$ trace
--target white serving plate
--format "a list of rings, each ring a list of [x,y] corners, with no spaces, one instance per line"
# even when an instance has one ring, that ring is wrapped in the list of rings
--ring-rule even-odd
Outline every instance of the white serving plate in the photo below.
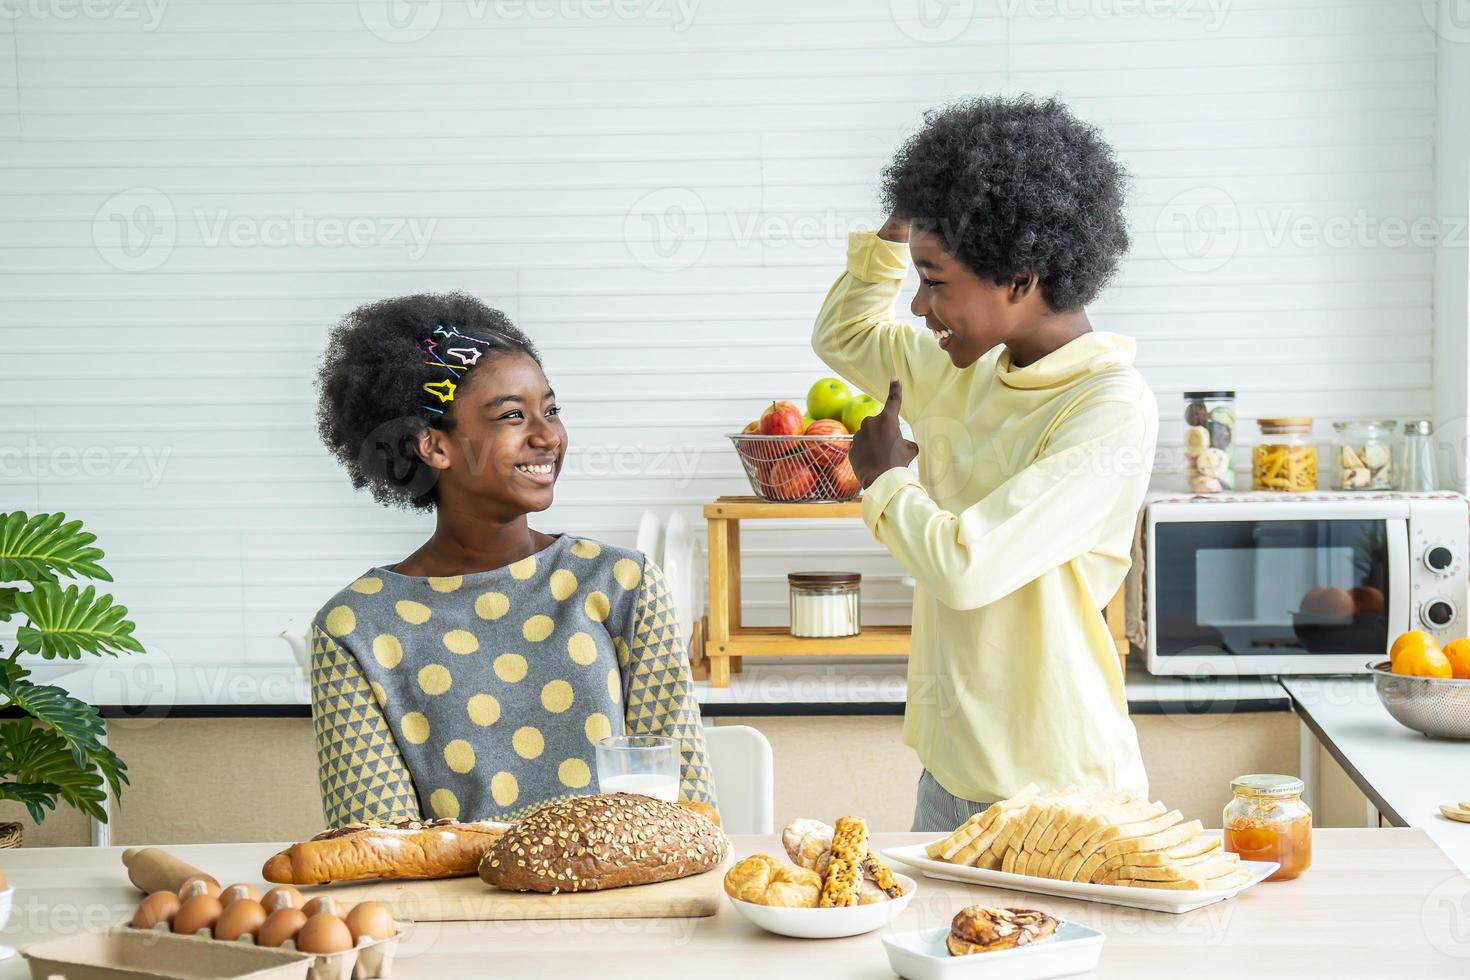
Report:
[[[950,955],[946,947],[947,927],[934,927],[882,937],[882,941],[893,971],[907,980],[961,980],[966,977],[981,980],[1045,980],[1088,972],[1096,967],[1105,938],[1103,933],[1078,923],[1062,920],[1053,936],[1042,941],[1011,949],[957,956]]]
[[[895,879],[905,890],[900,898],[872,904],[838,908],[792,908],[768,906],[745,902],[728,896],[731,903],[747,920],[766,931],[795,938],[816,939],[839,938],[860,935],[883,927],[900,915],[910,902],[917,889],[916,881],[904,875],[894,874]]]
[[[893,861],[935,878],[1161,912],[1184,913],[1231,898],[1268,877],[1280,866],[1275,862],[1240,861],[1240,868],[1252,872],[1251,880],[1235,888],[1220,891],[1184,890],[1100,884],[1053,879],[964,866],[929,858],[922,844],[884,849],[883,855]]]

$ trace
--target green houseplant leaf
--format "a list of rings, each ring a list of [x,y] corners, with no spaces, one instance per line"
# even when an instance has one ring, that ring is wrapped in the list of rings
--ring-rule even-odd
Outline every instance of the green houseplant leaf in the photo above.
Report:
[[[120,784],[127,782],[126,765],[102,742],[106,735],[105,723],[95,708],[72,696],[60,687],[35,684],[26,678],[23,668],[11,663],[0,664],[0,695],[60,736],[69,746],[76,766],[86,768],[93,765],[102,774],[115,794],[120,792]]]
[[[58,575],[70,578],[81,576],[111,582],[111,576],[98,562],[105,553],[94,545],[96,536],[82,530],[82,521],[67,521],[63,513],[28,515],[18,511],[0,515],[0,582],[21,580],[31,582],[56,581]]]
[[[39,789],[55,787],[55,794],[72,806],[97,819],[106,821],[107,814],[102,804],[105,799],[102,776],[95,771],[79,768],[65,739],[54,731],[37,727],[30,720],[20,719],[0,725],[0,769],[14,780],[0,784],[0,794],[25,803],[33,818],[39,821],[45,817],[37,798]]]
[[[29,624],[18,628],[16,651],[20,653],[38,653],[45,659],[79,659],[83,653],[116,655],[120,651],[143,652],[143,646],[131,636],[134,625],[127,619],[127,608],[115,603],[110,595],[97,593],[92,585],[80,590],[75,584],[63,589],[54,582],[40,582],[30,592],[19,595],[16,600],[18,610],[28,618]]]

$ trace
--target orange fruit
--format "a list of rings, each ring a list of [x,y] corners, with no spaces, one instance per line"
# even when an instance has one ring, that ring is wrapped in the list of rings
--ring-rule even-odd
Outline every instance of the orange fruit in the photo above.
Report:
[[[1431,634],[1421,631],[1410,631],[1402,634],[1395,639],[1390,650],[1390,659],[1392,663],[1396,663],[1401,654],[1407,651],[1418,651],[1428,648],[1438,649],[1438,644]]]
[[[1470,679],[1470,638],[1462,638],[1445,645],[1443,652],[1451,665],[1452,675],[1455,679]]]
[[[1403,650],[1396,660],[1392,662],[1392,672],[1401,675],[1447,679],[1453,676],[1450,660],[1437,646],[1421,646]]]

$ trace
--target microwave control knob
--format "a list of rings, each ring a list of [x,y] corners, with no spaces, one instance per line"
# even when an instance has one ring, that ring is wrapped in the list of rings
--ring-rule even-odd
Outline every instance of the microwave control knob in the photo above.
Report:
[[[1424,603],[1420,612],[1421,619],[1426,627],[1433,631],[1442,630],[1456,619],[1456,607],[1446,598],[1433,598]]]
[[[1425,550],[1422,561],[1428,570],[1436,574],[1441,575],[1448,573],[1454,564],[1455,558],[1454,553],[1447,547],[1443,545],[1432,545]]]

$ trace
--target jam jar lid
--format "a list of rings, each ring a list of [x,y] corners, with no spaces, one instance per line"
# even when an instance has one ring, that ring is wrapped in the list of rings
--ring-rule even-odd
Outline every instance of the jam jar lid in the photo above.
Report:
[[[795,572],[787,574],[788,582],[791,586],[809,587],[856,586],[860,584],[861,574],[850,572]]]
[[[1231,791],[1238,795],[1268,797],[1284,797],[1300,795],[1304,789],[1304,781],[1297,777],[1281,774],[1250,774],[1237,777],[1231,782]]]

